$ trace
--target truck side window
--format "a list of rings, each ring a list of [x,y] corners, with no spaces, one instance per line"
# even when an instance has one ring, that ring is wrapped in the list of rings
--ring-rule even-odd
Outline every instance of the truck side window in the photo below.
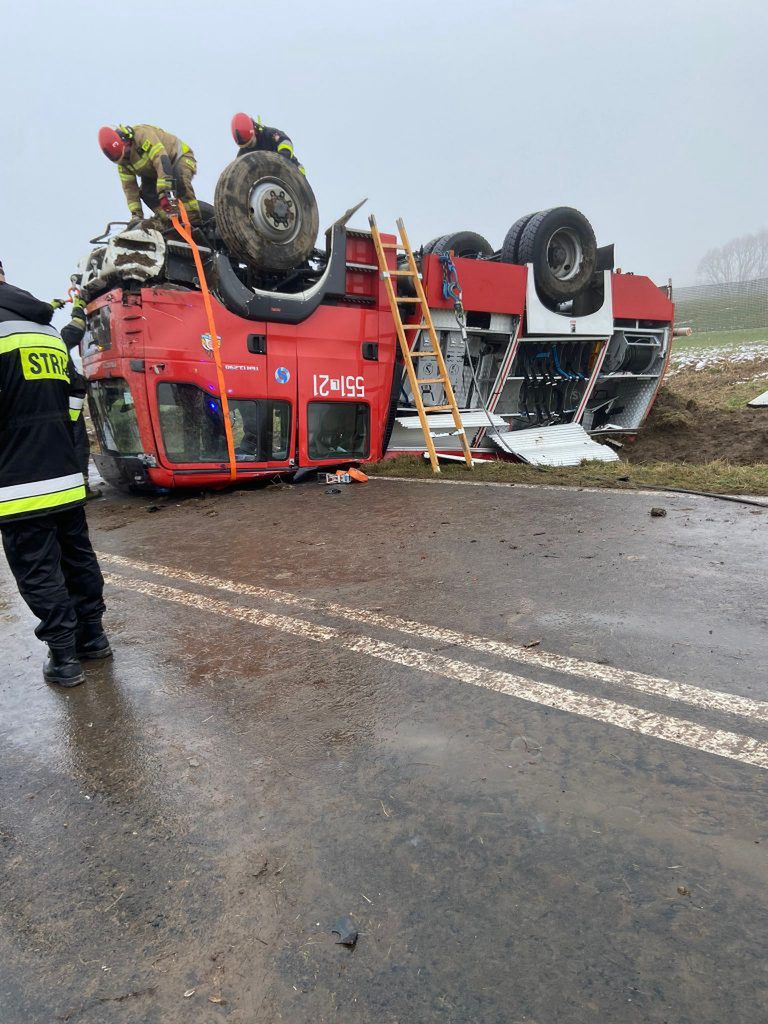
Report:
[[[320,460],[358,458],[367,458],[370,450],[369,438],[370,408],[366,403],[342,402],[310,402],[307,408],[308,436],[308,449],[310,458]]]
[[[163,444],[169,461],[179,463],[221,462],[227,460],[226,438],[220,400],[193,384],[162,382],[158,385],[157,396]],[[229,398],[229,408],[237,462],[263,462],[287,460],[290,440],[290,421],[291,407],[289,402],[266,400],[241,400]]]
[[[103,452],[112,452],[122,455],[135,455],[143,451],[135,409],[130,389],[126,380],[118,378],[92,380],[89,386],[89,404],[100,445]]]

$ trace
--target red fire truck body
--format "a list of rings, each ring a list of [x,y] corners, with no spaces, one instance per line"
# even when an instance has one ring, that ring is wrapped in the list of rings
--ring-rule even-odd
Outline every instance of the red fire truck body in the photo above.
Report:
[[[237,479],[245,481],[264,474],[288,473],[302,467],[327,467],[379,459],[383,455],[397,351],[397,337],[386,295],[372,262],[373,250],[369,237],[347,233],[346,297],[322,304],[299,324],[244,319],[214,300],[214,313],[237,451]],[[88,304],[90,340],[83,363],[90,382],[90,401],[101,448],[95,459],[103,476],[117,485],[171,487],[216,487],[231,483],[211,339],[201,291],[161,286],[127,290],[114,288]]]
[[[214,298],[214,312],[236,449],[238,482],[310,467],[319,469],[380,460],[387,453],[422,450],[417,432],[407,429],[416,414],[403,379],[395,327],[369,234],[345,230],[343,286],[288,323],[278,294],[261,320],[244,317]],[[590,422],[593,431],[635,431],[649,410],[666,368],[671,346],[673,311],[671,300],[649,278],[606,271],[601,329],[592,328],[590,318],[547,313],[560,319],[537,332],[531,305],[536,302],[530,268],[491,260],[454,258],[470,332],[454,386],[461,409],[473,424],[472,445],[477,454],[509,456],[511,449],[495,453],[490,429],[470,414],[495,417],[511,435],[538,417],[526,394],[546,393],[547,375],[538,376],[535,360],[549,351],[549,394],[561,390],[559,422]],[[91,384],[90,403],[101,449],[95,459],[103,476],[115,484],[133,487],[222,487],[231,482],[213,349],[200,289],[162,281],[113,286],[89,301],[89,336],[84,365]],[[435,255],[423,256],[423,281],[441,341],[447,348],[457,336],[452,301],[443,297],[443,265]],[[625,353],[651,357],[647,373],[602,370],[604,358],[618,333]],[[477,388],[462,391],[468,355]],[[455,448],[450,438],[438,446],[448,453]],[[605,406],[620,412],[599,419]],[[485,366],[479,385],[475,370]],[[635,410],[622,422],[623,409]]]

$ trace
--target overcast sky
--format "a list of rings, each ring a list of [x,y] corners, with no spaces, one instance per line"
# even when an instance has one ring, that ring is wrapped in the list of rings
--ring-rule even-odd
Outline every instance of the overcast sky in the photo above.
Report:
[[[290,134],[318,198],[323,228],[365,195],[370,201],[354,223],[366,225],[365,211],[373,211],[384,228],[402,214],[414,243],[455,229],[479,230],[497,247],[517,216],[555,205],[575,205],[592,221],[600,244],[615,242],[618,266],[680,285],[694,282],[698,258],[711,246],[768,224],[768,60],[768,5],[757,0],[666,0],[413,0],[393,3],[335,0],[116,3],[85,0],[0,0],[2,35],[0,253],[9,279],[47,298],[64,292],[76,261],[108,220],[126,216],[116,170],[99,151],[95,137],[101,124],[150,122],[177,134],[192,146],[198,158],[197,195],[211,201],[218,174],[234,155],[228,121],[241,108]]]

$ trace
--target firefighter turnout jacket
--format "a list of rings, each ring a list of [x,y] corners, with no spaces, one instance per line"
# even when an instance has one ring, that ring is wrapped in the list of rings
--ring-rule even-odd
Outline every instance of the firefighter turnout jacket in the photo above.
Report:
[[[239,148],[238,156],[256,150],[263,150],[277,152],[291,161],[304,174],[304,168],[294,154],[294,149],[292,141],[282,130],[273,127],[262,125],[255,121],[253,122],[255,133],[252,140]]]
[[[85,392],[82,379],[78,380],[66,345],[56,330],[48,325],[53,311],[49,304],[41,302],[28,293],[5,283],[0,283],[0,523],[64,510],[82,504],[86,496],[83,474],[79,469],[73,441],[72,424],[81,415]]]
[[[133,138],[124,158],[118,163],[118,172],[129,209],[133,215],[141,216],[142,211],[138,178],[147,178],[152,180],[157,193],[174,190],[175,184],[175,166],[183,158],[195,165],[195,158],[191,148],[177,137],[159,128],[147,125],[132,126]]]

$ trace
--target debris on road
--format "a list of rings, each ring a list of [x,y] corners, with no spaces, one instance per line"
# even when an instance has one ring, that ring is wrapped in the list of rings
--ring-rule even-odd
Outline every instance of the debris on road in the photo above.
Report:
[[[650,509],[650,516],[655,518],[659,518],[666,517],[667,513],[666,509],[662,507],[655,506]]]
[[[349,916],[341,916],[331,928],[332,934],[337,935],[336,944],[341,944],[350,948],[354,948],[358,939],[358,932]]]
[[[348,484],[352,483],[350,474],[342,471],[332,472],[318,473],[318,482],[325,484]]]
[[[355,482],[362,483],[367,483],[369,478],[363,471],[351,466],[348,470],[338,470],[334,472],[319,472],[317,478],[319,483],[324,484],[350,484]]]

